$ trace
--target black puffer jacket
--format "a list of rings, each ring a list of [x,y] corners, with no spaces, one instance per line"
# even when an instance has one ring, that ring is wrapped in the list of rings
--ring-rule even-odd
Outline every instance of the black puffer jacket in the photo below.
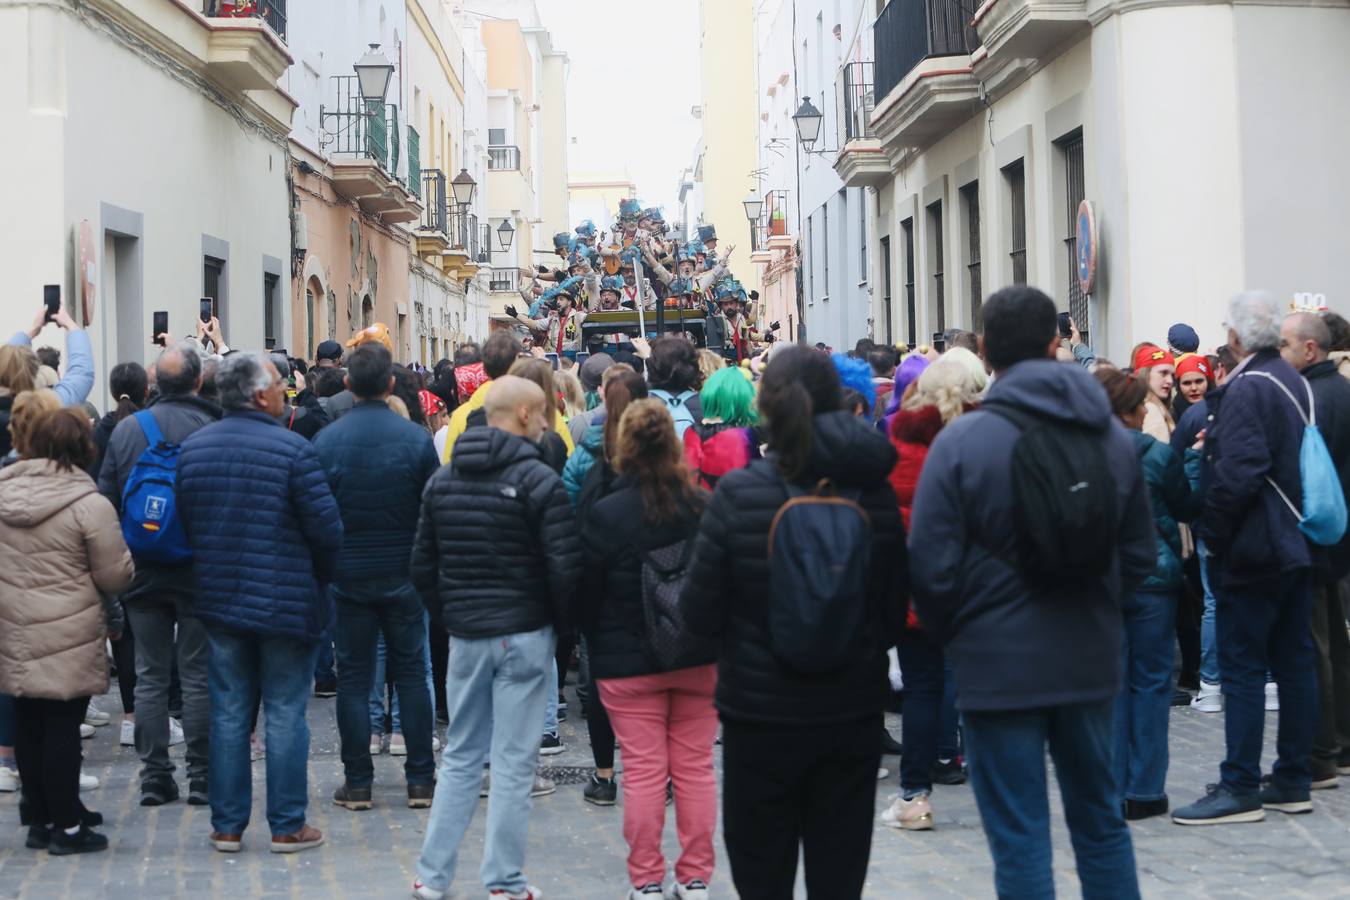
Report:
[[[723,476],[702,519],[682,603],[692,629],[722,638],[716,701],[723,718],[791,725],[808,725],[855,720],[880,714],[888,687],[886,649],[896,643],[904,619],[907,590],[907,559],[902,522],[896,498],[886,479],[897,458],[889,441],[866,422],[842,411],[815,416],[812,462],[800,485],[807,488],[826,476],[844,488],[862,489],[860,500],[873,525],[869,644],[848,669],[825,676],[802,675],[781,665],[770,648],[767,622],[769,575],[767,556],[770,527],[777,511],[788,499],[788,491],[771,455]]]
[[[698,527],[699,516],[690,509],[675,522],[655,527],[644,524],[641,489],[622,478],[614,484],[614,492],[596,502],[584,519],[582,530],[585,566],[583,589],[578,595],[577,620],[588,640],[591,676],[598,679],[631,677],[663,671],[649,660],[643,648],[644,620],[641,574],[641,554],[694,537]]]
[[[486,427],[467,430],[456,443],[453,464],[441,467],[426,485],[412,557],[411,577],[428,608],[452,636],[482,638],[533,631],[550,624],[561,629],[581,572],[581,549],[575,520],[560,477],[541,460],[537,445],[499,429]]]

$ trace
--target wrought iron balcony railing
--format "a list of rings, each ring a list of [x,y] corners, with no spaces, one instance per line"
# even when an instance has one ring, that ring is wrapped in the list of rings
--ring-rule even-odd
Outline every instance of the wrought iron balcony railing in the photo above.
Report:
[[[870,62],[853,62],[845,65],[837,82],[839,106],[839,146],[843,147],[849,140],[873,137],[869,117],[875,103],[874,82],[874,64]]]
[[[969,0],[892,0],[874,22],[875,97],[882,99],[925,59],[932,57],[969,54],[982,44],[975,29],[969,24],[974,13]]]
[[[425,198],[425,206],[419,229],[449,235],[447,193],[447,181],[445,173],[437,169],[421,169],[421,182],[422,194]]]
[[[258,18],[264,21],[278,37],[284,41],[286,37],[286,0],[204,0],[202,7],[203,14],[209,17],[238,18]]]
[[[488,170],[520,170],[521,164],[520,147],[512,145],[488,146]]]

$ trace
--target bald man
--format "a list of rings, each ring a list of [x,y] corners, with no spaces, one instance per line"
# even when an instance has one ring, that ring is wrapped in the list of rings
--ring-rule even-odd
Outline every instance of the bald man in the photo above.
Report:
[[[1350,539],[1344,538],[1314,560],[1312,628],[1320,710],[1319,727],[1311,755],[1312,788],[1336,787],[1339,772],[1350,773],[1350,636],[1346,635],[1345,580],[1350,573]],[[1316,422],[1338,471],[1342,489],[1350,496],[1350,381],[1338,374],[1335,363],[1329,360],[1331,333],[1323,317],[1307,312],[1288,315],[1281,325],[1280,355],[1304,376],[1313,392]]]
[[[545,396],[537,384],[505,374],[494,380],[484,403],[488,426],[468,429],[457,439],[451,464],[442,466],[426,485],[412,559],[412,579],[427,606],[452,636],[447,696],[450,725],[414,889],[423,897],[450,892],[460,843],[478,805],[483,759],[491,753],[490,810],[481,872],[488,891],[523,897],[529,889],[523,873],[530,795],[551,791],[551,784],[535,776],[557,630],[566,624],[566,611],[581,575],[581,548],[573,515],[560,477],[542,459],[537,443],[547,426]]]
[[[168,567],[137,559],[135,580],[121,597],[135,642],[136,671],[134,723],[126,716],[121,727],[121,745],[135,747],[142,761],[140,804],[151,807],[171,802],[181,796],[167,748],[185,740],[189,804],[207,804],[208,735],[210,710],[207,683],[207,643],[201,623],[193,614],[193,566]],[[154,365],[159,394],[149,409],[122,420],[112,432],[99,477],[99,491],[121,512],[122,494],[133,467],[149,444],[148,435],[155,428],[167,443],[180,444],[191,434],[222,417],[219,406],[198,396],[202,382],[202,358],[192,347],[181,344],[163,350]],[[182,691],[182,728],[168,717],[169,684],[176,654]]]

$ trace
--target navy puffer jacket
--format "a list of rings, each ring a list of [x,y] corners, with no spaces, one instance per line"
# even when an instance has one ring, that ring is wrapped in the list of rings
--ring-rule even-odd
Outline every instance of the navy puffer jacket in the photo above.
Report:
[[[343,537],[342,519],[312,444],[260,411],[230,411],[223,420],[198,430],[183,442],[176,489],[179,512],[194,554],[195,612],[209,627],[317,640],[331,619],[325,586],[334,576]]]
[[[343,418],[320,431],[313,443],[343,517],[344,539],[336,577],[339,582],[368,578],[408,576],[411,549],[417,525],[423,488],[440,463],[428,430],[400,417],[381,400],[359,402]]]

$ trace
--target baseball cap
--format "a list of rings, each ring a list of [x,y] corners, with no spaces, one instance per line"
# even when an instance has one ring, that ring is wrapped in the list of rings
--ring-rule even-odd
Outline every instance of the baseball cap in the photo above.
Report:
[[[315,360],[340,360],[343,354],[343,348],[337,341],[331,340],[325,340],[318,345],[315,351]]]

